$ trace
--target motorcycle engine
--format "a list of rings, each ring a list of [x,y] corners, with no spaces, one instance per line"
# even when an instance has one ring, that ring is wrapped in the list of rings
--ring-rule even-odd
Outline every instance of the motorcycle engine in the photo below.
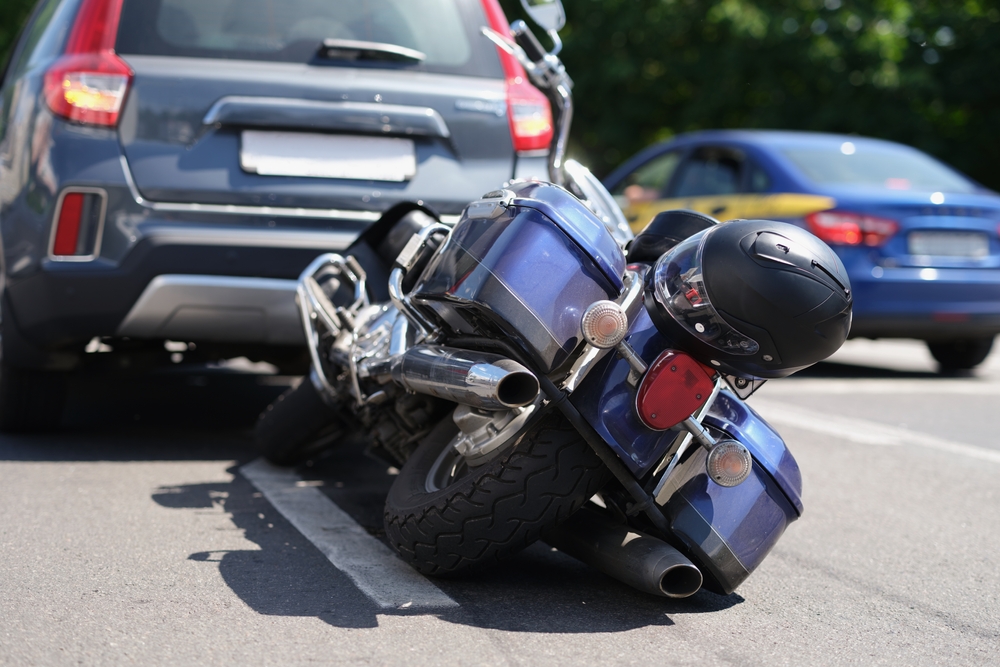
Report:
[[[391,381],[388,373],[379,373],[379,363],[390,359],[393,326],[402,315],[390,304],[368,306],[357,314],[354,330],[343,330],[330,347],[327,357],[329,378],[335,383],[338,394],[354,397],[352,415],[367,435],[366,443],[370,453],[395,466],[401,466],[409,457],[416,445],[451,408],[451,403],[429,395],[409,393]]]

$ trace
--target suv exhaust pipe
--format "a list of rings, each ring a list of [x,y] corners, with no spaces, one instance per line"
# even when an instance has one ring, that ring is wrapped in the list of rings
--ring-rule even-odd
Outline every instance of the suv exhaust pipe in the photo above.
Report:
[[[442,346],[418,345],[409,349],[393,362],[391,372],[394,380],[408,390],[487,410],[501,410],[519,407],[532,403],[539,394],[539,382],[535,375],[519,363],[498,355]]]
[[[627,525],[614,523],[603,514],[584,506],[544,538],[547,543],[616,579],[638,590],[661,597],[682,598],[691,596],[701,588],[703,578],[699,569],[688,559],[667,543],[650,535],[630,529]]]

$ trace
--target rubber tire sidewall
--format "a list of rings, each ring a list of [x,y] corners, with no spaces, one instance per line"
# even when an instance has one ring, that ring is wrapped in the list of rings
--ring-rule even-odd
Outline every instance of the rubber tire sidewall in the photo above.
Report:
[[[254,437],[257,450],[271,463],[282,466],[294,466],[322,453],[330,444],[330,439],[335,438],[346,430],[346,425],[333,408],[326,404],[310,378],[306,376],[294,387],[285,392],[262,412],[255,426]]]
[[[426,488],[427,474],[458,431],[450,416],[441,421],[418,446],[393,483],[386,500],[385,523],[387,539],[404,560],[423,573],[438,576],[452,575],[480,569],[507,559],[540,538],[547,528],[565,519],[580,507],[610,479],[610,472],[570,424],[559,414],[553,412],[539,417],[507,452],[442,489],[429,493]]]
[[[994,337],[978,337],[980,338],[959,339],[943,341],[928,341],[927,345],[932,357],[940,364],[942,371],[970,370],[982,363],[988,357],[994,342]]]

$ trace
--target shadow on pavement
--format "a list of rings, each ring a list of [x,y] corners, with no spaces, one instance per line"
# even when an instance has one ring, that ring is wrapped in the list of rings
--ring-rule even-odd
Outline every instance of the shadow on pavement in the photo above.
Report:
[[[234,480],[226,484],[197,484],[160,489],[152,498],[163,507],[195,509],[221,505],[247,539],[259,545],[260,551],[200,552],[189,555],[192,560],[216,563],[224,580],[239,597],[258,613],[267,615],[315,617],[337,627],[354,628],[377,627],[379,615],[410,615],[429,612],[456,624],[518,632],[553,633],[621,632],[641,627],[673,625],[672,615],[718,611],[743,602],[739,595],[719,596],[704,591],[687,600],[674,601],[642,594],[539,542],[506,564],[486,572],[458,579],[434,580],[441,589],[460,604],[460,609],[444,612],[380,610],[298,532],[233,468]],[[357,447],[345,447],[299,471],[303,479],[322,490],[374,537],[383,539],[382,504],[393,478],[384,464],[367,457]]]
[[[220,505],[258,550],[206,551],[189,554],[190,559],[218,569],[228,586],[251,608],[264,615],[314,617],[339,628],[377,628],[379,615],[434,613],[447,622],[520,632],[553,633],[620,632],[647,626],[671,626],[673,615],[719,611],[743,602],[739,595],[717,596],[705,591],[687,600],[673,601],[642,594],[539,542],[505,565],[478,575],[435,583],[462,606],[446,613],[380,610],[274,509],[238,471],[238,466],[256,457],[248,432],[260,411],[290,385],[291,378],[193,367],[155,373],[75,376],[61,430],[51,434],[0,437],[0,460],[37,461],[140,461],[205,460],[236,461],[229,483],[193,484],[158,489],[151,498],[162,507],[195,511]],[[369,458],[356,446],[345,446],[299,470],[302,477],[313,482],[374,537],[383,539],[382,515],[384,499],[393,479],[385,464]]]
[[[147,373],[110,373],[71,376],[66,408],[59,425],[50,433],[0,436],[0,460],[78,460],[82,461],[187,460],[248,460],[255,456],[249,434],[257,415],[290,385],[294,378],[192,366]]]

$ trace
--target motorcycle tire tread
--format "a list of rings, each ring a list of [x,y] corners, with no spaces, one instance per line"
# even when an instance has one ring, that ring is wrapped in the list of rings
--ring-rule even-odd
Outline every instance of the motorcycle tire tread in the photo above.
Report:
[[[457,430],[448,417],[427,436],[401,471],[388,495],[385,513],[386,537],[403,559],[424,574],[438,576],[454,575],[478,569],[507,559],[542,537],[546,530],[568,517],[579,508],[610,479],[610,474],[597,456],[562,415],[550,414],[523,436],[509,452],[449,486],[434,493],[427,492],[423,485],[429,468]]]

